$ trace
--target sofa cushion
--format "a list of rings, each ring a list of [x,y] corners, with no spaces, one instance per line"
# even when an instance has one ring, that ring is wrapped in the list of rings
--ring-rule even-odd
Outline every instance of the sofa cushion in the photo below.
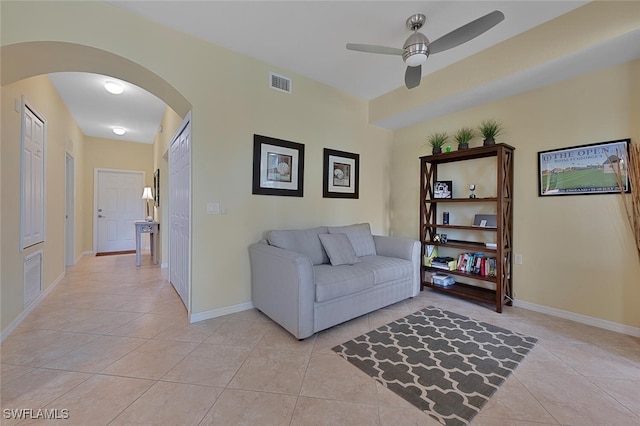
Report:
[[[314,267],[316,290],[316,301],[321,302],[361,291],[374,286],[374,278],[372,270],[360,268],[356,266],[344,265],[337,266],[325,265],[318,265]]]
[[[352,245],[346,234],[320,234],[319,237],[324,248],[333,266],[345,265],[351,265],[358,262],[358,258],[356,255]]]
[[[331,234],[343,233],[347,235],[352,245],[357,256],[359,257],[371,255],[376,255],[376,250],[374,240],[368,223],[362,223],[347,226],[335,227],[328,227],[328,232]]]
[[[303,254],[310,258],[314,265],[329,263],[329,259],[318,236],[320,234],[326,234],[328,231],[326,227],[317,227],[317,228],[301,230],[272,230],[267,233],[267,239],[270,245]]]
[[[408,260],[397,258],[381,256],[367,256],[359,258],[358,266],[362,268],[366,268],[371,270],[374,276],[375,284],[380,284],[399,279],[410,277],[413,275],[413,263]]]

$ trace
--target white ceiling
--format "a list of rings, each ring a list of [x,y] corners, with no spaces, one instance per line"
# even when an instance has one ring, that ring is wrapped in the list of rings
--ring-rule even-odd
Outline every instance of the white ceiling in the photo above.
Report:
[[[422,31],[430,40],[434,40],[466,23],[494,10],[501,10],[505,15],[505,20],[481,36],[456,48],[429,57],[422,69],[424,76],[581,6],[585,1],[321,1],[107,1],[114,6],[281,68],[326,84],[363,99],[372,99],[403,85],[405,65],[400,57],[347,51],[344,45],[349,42],[381,45],[400,48],[410,33],[405,26],[406,18],[415,13],[424,13],[428,18]],[[77,73],[60,73],[49,76],[84,133],[89,136],[119,138],[110,132],[113,126],[122,126],[129,131],[122,139],[152,143],[165,106],[154,96],[128,83],[124,95],[112,96],[101,87],[106,77]]]

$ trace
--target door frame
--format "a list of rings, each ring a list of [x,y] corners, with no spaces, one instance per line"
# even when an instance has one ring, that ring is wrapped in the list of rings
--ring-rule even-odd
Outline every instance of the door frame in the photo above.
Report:
[[[68,152],[66,152],[65,159],[65,243],[65,266],[71,266],[76,263],[75,252],[75,217],[76,195],[75,172],[75,158]]]
[[[139,174],[142,176],[143,188],[146,181],[146,172],[137,170],[112,169],[108,168],[94,168],[93,202],[93,207],[92,211],[93,217],[93,254],[97,253],[98,243],[98,172],[109,172],[133,174]],[[141,221],[145,216],[144,211],[144,207],[141,203],[142,209]]]

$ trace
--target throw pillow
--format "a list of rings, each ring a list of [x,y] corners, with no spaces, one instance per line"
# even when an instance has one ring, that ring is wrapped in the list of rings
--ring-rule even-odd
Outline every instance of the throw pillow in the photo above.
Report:
[[[320,241],[329,257],[330,261],[333,266],[344,265],[351,265],[358,262],[358,258],[350,241],[346,234],[319,234]]]
[[[331,234],[335,234],[342,233],[346,234],[350,241],[357,256],[360,257],[372,255],[376,255],[375,243],[371,232],[369,223],[362,223],[348,226],[336,227],[328,227],[328,232]]]

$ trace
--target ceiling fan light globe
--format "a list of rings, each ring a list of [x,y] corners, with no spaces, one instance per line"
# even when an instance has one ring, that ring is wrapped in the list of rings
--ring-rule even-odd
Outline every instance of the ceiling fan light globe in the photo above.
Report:
[[[428,55],[424,53],[416,53],[410,56],[408,56],[405,60],[405,64],[406,62],[407,66],[414,67],[419,66],[425,63],[427,59]]]

